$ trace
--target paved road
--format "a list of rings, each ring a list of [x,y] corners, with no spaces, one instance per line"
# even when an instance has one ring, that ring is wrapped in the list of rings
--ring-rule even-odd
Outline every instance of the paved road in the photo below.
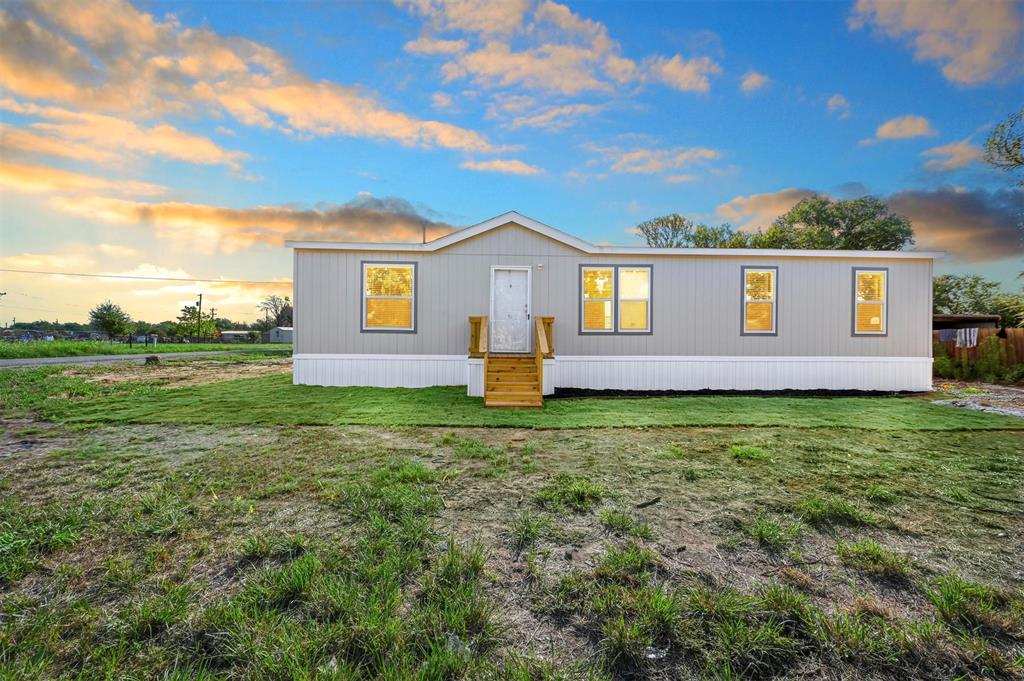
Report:
[[[143,363],[148,354],[127,354],[57,357],[22,358],[10,359],[0,359],[0,368],[25,367],[59,364],[93,364],[113,362],[132,362]],[[272,350],[241,350],[148,353],[157,355],[162,359],[174,359],[203,357],[256,352],[276,352]]]

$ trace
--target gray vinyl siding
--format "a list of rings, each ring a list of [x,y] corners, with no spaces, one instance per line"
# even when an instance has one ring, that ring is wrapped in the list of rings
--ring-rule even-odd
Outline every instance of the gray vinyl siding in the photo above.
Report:
[[[372,251],[297,250],[295,257],[295,353],[460,355],[468,352],[468,316],[489,314],[490,267],[494,265],[516,265],[532,267],[532,314],[555,316],[555,355],[630,356],[864,356],[929,357],[931,353],[931,260],[848,258],[693,256],[594,256],[517,226],[505,226],[432,253]],[[579,264],[652,264],[652,335],[579,335]],[[361,333],[361,261],[418,262],[417,333]],[[740,269],[744,266],[778,266],[777,336],[741,335],[741,284]],[[852,336],[852,270],[856,267],[885,267],[889,270],[888,332],[887,336]]]

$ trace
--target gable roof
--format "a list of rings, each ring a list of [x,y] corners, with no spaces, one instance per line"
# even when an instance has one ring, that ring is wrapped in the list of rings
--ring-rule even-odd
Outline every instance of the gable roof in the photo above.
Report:
[[[697,256],[704,255],[737,256],[827,257],[837,258],[864,257],[888,259],[940,259],[945,253],[932,251],[867,251],[835,250],[757,249],[703,248],[663,248],[596,245],[545,224],[514,211],[509,211],[477,224],[454,232],[425,243],[339,242],[297,241],[288,240],[284,243],[287,248],[313,250],[368,251],[434,252],[511,223],[547,237],[586,254],[601,255],[676,255]]]

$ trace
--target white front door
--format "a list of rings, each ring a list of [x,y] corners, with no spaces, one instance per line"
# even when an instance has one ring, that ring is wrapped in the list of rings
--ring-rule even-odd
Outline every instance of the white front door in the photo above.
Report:
[[[530,326],[530,269],[526,267],[492,267],[491,298],[491,311],[489,328],[490,352],[529,352],[531,343]]]

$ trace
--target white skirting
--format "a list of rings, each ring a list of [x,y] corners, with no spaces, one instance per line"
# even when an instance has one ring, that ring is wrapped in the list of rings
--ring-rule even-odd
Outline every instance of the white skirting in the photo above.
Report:
[[[485,388],[484,365],[484,360],[481,358],[469,358],[467,361],[467,370],[468,374],[467,385],[467,395],[471,397],[483,397]]]
[[[753,391],[799,390],[927,391],[931,390],[932,359],[928,357],[889,357],[679,356],[557,356],[555,373],[556,387],[563,388],[634,390],[730,390]]]
[[[932,359],[927,357],[877,357],[621,356],[560,356],[544,362],[543,393],[550,394],[557,388],[657,391],[733,390],[750,391],[802,390],[925,391],[931,390]],[[422,387],[442,385],[466,385],[469,396],[482,396],[484,391],[483,360],[457,355],[298,354],[294,356],[293,383],[332,386]]]
[[[379,355],[357,354],[295,354],[293,358],[293,383],[328,386],[361,386],[414,388],[447,385],[467,385],[467,359],[465,355]]]

